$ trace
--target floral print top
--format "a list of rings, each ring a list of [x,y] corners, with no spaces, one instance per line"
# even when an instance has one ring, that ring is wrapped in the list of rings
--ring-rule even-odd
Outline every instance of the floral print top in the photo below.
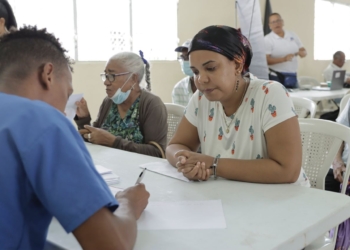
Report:
[[[267,147],[265,137],[265,132],[280,123],[296,115],[292,101],[287,90],[280,83],[276,82],[257,79],[252,79],[241,104],[235,114],[227,117],[220,102],[211,102],[201,92],[197,91],[193,96],[185,111],[185,115],[188,121],[197,128],[198,133],[201,144],[202,153],[214,157],[242,159],[260,159],[268,157]],[[302,168],[299,179],[295,184],[305,186],[311,186]]]
[[[142,134],[140,130],[139,121],[139,109],[140,97],[135,100],[135,101],[127,112],[123,120],[118,111],[117,104],[113,103],[105,120],[102,126],[102,128],[114,135],[122,137],[124,139],[131,141],[135,143],[142,144],[144,136]]]

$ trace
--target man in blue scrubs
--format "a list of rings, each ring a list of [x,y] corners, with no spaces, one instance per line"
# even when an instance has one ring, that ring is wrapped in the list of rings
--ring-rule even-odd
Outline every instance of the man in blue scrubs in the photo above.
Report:
[[[137,230],[136,222],[147,204],[149,195],[144,185],[137,185],[117,194],[118,202],[110,192],[108,187],[95,169],[90,156],[81,137],[63,113],[68,98],[73,91],[71,70],[69,61],[65,55],[65,51],[55,37],[44,30],[38,30],[34,27],[24,27],[18,31],[6,35],[0,39],[0,234],[0,249],[43,249],[46,239],[48,226],[53,216],[57,218],[67,232],[72,232],[84,249],[131,249],[135,243]]]

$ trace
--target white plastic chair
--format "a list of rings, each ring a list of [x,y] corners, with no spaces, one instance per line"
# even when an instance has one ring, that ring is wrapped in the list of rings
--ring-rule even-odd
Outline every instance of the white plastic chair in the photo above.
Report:
[[[346,94],[341,100],[340,104],[339,105],[339,114],[343,111],[350,98],[350,94]]]
[[[310,112],[310,118],[314,118],[316,113],[316,104],[311,100],[306,98],[296,97],[291,97],[295,110],[299,118],[305,118],[307,117],[309,112]]]
[[[302,146],[302,165],[310,181],[312,187],[324,190],[325,188],[325,179],[333,160],[339,149],[342,142],[348,143],[350,146],[350,128],[334,122],[320,119],[306,119],[300,118],[299,123],[301,132]],[[318,239],[305,248],[306,250],[317,249],[334,249],[337,237],[338,225],[335,230],[334,238],[330,238],[323,236]],[[345,193],[350,172],[350,157],[346,163],[346,171],[343,177],[344,179],[341,192],[343,194]]]
[[[177,104],[169,103],[165,103],[166,108],[168,113],[168,119],[167,117],[168,127],[167,140],[168,144],[169,142],[175,133],[178,125],[182,118],[185,110],[185,107]]]

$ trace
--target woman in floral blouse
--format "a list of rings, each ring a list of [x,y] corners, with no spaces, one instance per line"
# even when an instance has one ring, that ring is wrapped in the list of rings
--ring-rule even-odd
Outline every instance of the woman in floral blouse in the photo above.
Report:
[[[309,182],[302,168],[302,147],[298,120],[294,110],[293,104],[286,89],[279,83],[253,78],[249,73],[249,68],[252,57],[252,51],[249,41],[236,29],[226,26],[210,26],[200,31],[193,39],[189,48],[190,63],[198,91],[194,94],[187,107],[185,115],[182,119],[174,136],[167,147],[167,158],[169,162],[190,179],[197,180],[206,180],[211,176],[247,182],[266,183],[293,183],[297,185],[310,186]],[[195,152],[201,146],[201,154]]]

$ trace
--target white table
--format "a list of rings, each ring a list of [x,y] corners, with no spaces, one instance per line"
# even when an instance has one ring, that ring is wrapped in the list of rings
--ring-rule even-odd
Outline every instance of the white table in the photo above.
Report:
[[[305,188],[288,184],[278,185],[255,184],[238,182],[221,179],[204,182],[193,182],[187,183],[148,171],[143,181],[151,194],[150,201],[212,200],[221,198],[227,225],[227,229],[209,230],[173,230],[139,231],[135,249],[165,249],[169,250],[188,249],[215,249],[219,250],[230,249],[294,249],[301,249],[339,223],[350,217],[350,198],[344,195],[309,188]],[[134,184],[141,170],[137,165],[162,160],[160,159],[89,144],[88,148],[96,164],[110,168],[121,177],[120,187],[127,187]],[[58,222],[54,219],[49,227],[48,240],[67,249],[81,249],[72,234],[67,235]]]
[[[297,89],[293,91],[295,92],[289,92],[289,95],[295,97],[301,97],[310,99],[314,101],[330,100],[331,99],[341,98],[345,95],[346,95],[349,90],[350,92],[350,89],[348,88],[344,88],[340,90],[321,91],[317,90],[299,90]]]

